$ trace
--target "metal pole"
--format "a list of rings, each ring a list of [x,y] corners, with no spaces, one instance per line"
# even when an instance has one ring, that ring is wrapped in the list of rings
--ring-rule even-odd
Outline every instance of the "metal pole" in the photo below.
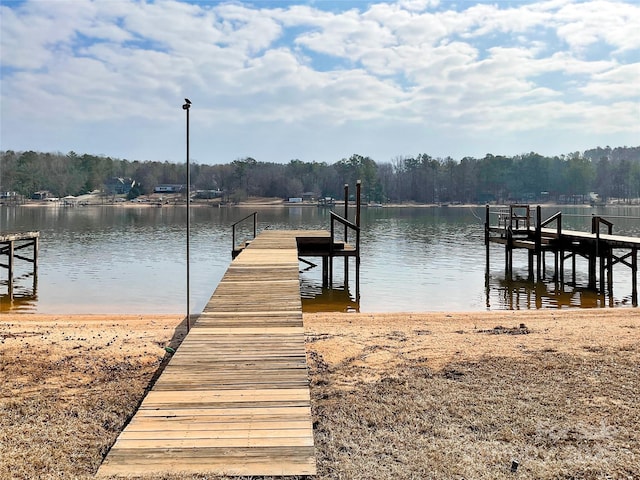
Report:
[[[349,191],[349,185],[345,183],[344,188],[344,217],[347,221],[348,219],[348,213]],[[347,243],[348,239],[348,231],[346,226],[345,225],[344,238],[345,243]]]
[[[182,108],[186,111],[186,189],[187,201],[186,244],[186,320],[187,332],[190,332],[190,172],[189,149],[189,111],[191,104],[190,100],[185,98],[185,103]]]

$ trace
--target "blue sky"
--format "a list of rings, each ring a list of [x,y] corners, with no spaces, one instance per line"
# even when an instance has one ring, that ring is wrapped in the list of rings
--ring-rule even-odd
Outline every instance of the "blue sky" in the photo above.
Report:
[[[185,114],[181,107],[185,97],[190,97],[191,159],[199,163],[224,163],[249,156],[261,161],[286,162],[292,159],[333,162],[357,153],[381,162],[424,153],[437,157],[483,156],[487,153],[513,155],[534,151],[546,155],[564,154],[598,146],[640,146],[640,3],[635,1],[569,0],[491,2],[428,0],[371,1],[298,1],[210,2],[114,0],[1,0],[0,5],[0,136],[0,149],[92,153],[133,160],[185,161]]]

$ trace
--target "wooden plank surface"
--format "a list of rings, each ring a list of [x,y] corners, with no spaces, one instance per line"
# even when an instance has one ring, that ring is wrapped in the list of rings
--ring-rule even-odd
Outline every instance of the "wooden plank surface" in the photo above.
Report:
[[[264,231],[233,261],[201,315],[143,401],[138,411],[111,449],[98,472],[98,476],[178,473],[257,476],[280,475],[314,475],[316,471],[299,283],[297,236],[327,237],[328,232],[288,231]]]
[[[640,247],[640,237],[636,237],[617,235],[613,235],[602,233],[599,236],[600,241],[609,245],[615,248],[636,248]],[[595,233],[562,229],[561,234],[564,239],[568,241],[595,241],[597,237]],[[543,239],[558,239],[557,228],[541,228],[541,232]],[[497,233],[504,234],[506,228],[502,227],[490,226],[489,229],[492,233]],[[514,230],[514,233],[519,233],[532,235],[536,232],[534,228],[526,229]],[[491,241],[497,243],[505,243],[505,239],[491,237]]]
[[[40,237],[40,232],[35,232],[31,232],[13,233],[4,233],[0,234],[0,242],[5,242],[27,240],[32,240]]]

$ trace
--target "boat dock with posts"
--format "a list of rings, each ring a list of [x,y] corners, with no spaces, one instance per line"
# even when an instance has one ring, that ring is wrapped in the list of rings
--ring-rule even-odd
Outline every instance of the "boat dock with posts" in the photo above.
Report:
[[[16,260],[21,260],[32,264],[33,285],[34,295],[36,290],[37,280],[38,250],[39,246],[39,232],[26,232],[22,233],[0,233],[0,267],[4,268],[8,270],[8,296],[11,301],[13,298],[15,268]],[[27,252],[31,251],[31,257],[22,254],[23,251]],[[6,263],[1,261],[6,257]]]
[[[345,200],[343,217],[334,211],[330,212],[330,231],[313,230],[298,231],[296,237],[299,260],[313,268],[317,265],[309,260],[309,258],[321,258],[322,264],[322,288],[333,288],[333,266],[335,258],[344,258],[344,264],[345,284],[349,281],[349,272],[348,263],[350,258],[355,258],[355,288],[356,300],[359,301],[360,293],[360,230],[361,208],[361,183],[359,180],[356,184],[356,194],[355,217],[353,222],[349,220],[349,186],[345,184],[344,189]],[[232,258],[236,258],[257,236],[257,212],[253,212],[236,222],[232,226]],[[243,227],[249,231],[246,239],[240,240],[239,230]]]
[[[233,476],[293,476],[316,475],[316,467],[299,277],[299,256],[322,256],[328,282],[333,256],[359,257],[359,226],[336,214],[331,216],[331,231],[265,229],[236,250],[234,233],[234,258],[204,309],[107,455],[97,473],[99,477],[162,474],[207,474]],[[350,248],[343,235],[339,240],[334,222],[356,231],[356,245]],[[255,213],[244,218],[257,226]]]
[[[535,207],[535,219],[530,205],[512,205],[497,212],[491,212],[487,204],[485,218],[485,237],[487,269],[489,265],[489,243],[503,244],[505,248],[505,274],[510,278],[513,271],[513,251],[520,249],[528,251],[528,279],[541,281],[546,276],[546,253],[553,255],[553,278],[561,284],[565,284],[565,262],[571,259],[571,283],[576,285],[576,257],[582,257],[588,261],[588,288],[612,295],[613,287],[613,268],[617,263],[631,268],[632,290],[632,305],[638,306],[637,272],[638,268],[638,250],[640,246],[640,238],[613,234],[613,223],[599,216],[592,216],[591,232],[583,232],[563,229],[561,212],[556,213],[543,221],[540,206]],[[497,214],[497,223],[491,224],[491,213]]]

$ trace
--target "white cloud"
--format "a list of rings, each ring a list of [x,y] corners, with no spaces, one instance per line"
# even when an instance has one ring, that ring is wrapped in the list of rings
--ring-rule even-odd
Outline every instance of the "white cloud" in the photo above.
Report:
[[[613,47],[616,53],[640,49],[640,5],[634,3],[596,0],[590,2],[564,5],[554,16],[554,22],[557,26],[557,35],[567,42],[571,49],[581,54],[585,54],[587,48],[601,40]]]
[[[127,148],[148,152],[142,158],[182,158],[165,143],[167,126],[175,127],[183,96],[194,101],[195,133],[203,149],[236,158],[245,154],[269,161],[260,154],[277,156],[277,146],[288,153],[288,143],[304,149],[293,156],[315,158],[313,151],[342,151],[343,146],[367,144],[378,150],[365,152],[377,159],[376,151],[399,155],[423,143],[425,152],[431,143],[445,149],[442,138],[456,139],[451,151],[432,152],[442,155],[486,150],[486,131],[498,145],[512,145],[511,135],[517,134],[523,145],[519,152],[547,148],[541,133],[563,131],[569,138],[614,145],[619,138],[632,145],[635,121],[637,134],[640,75],[640,8],[634,2],[553,0],[526,4],[459,4],[425,0],[381,2],[330,12],[316,7],[258,3],[258,8],[238,3],[190,3],[167,0],[157,2],[66,0],[51,2],[32,0],[14,7],[2,5],[2,148],[52,150],[81,149],[72,145],[80,137],[70,132],[96,131],[82,140],[88,151],[131,157],[121,152]],[[165,132],[163,141],[130,138],[137,121],[144,135]],[[256,132],[249,144],[242,132]],[[226,131],[222,139],[209,132]],[[299,137],[291,144],[291,130]],[[328,143],[324,131],[335,136]]]
[[[436,7],[440,4],[440,0],[398,0],[398,6],[403,9],[410,11],[422,11],[430,7]]]
[[[640,97],[640,64],[627,65],[617,66],[601,73],[594,74],[588,83],[581,90],[585,95],[597,97],[607,100],[618,99],[626,99],[638,101]],[[635,117],[636,126],[640,125],[640,116]],[[640,104],[636,103],[636,110],[638,113]]]

